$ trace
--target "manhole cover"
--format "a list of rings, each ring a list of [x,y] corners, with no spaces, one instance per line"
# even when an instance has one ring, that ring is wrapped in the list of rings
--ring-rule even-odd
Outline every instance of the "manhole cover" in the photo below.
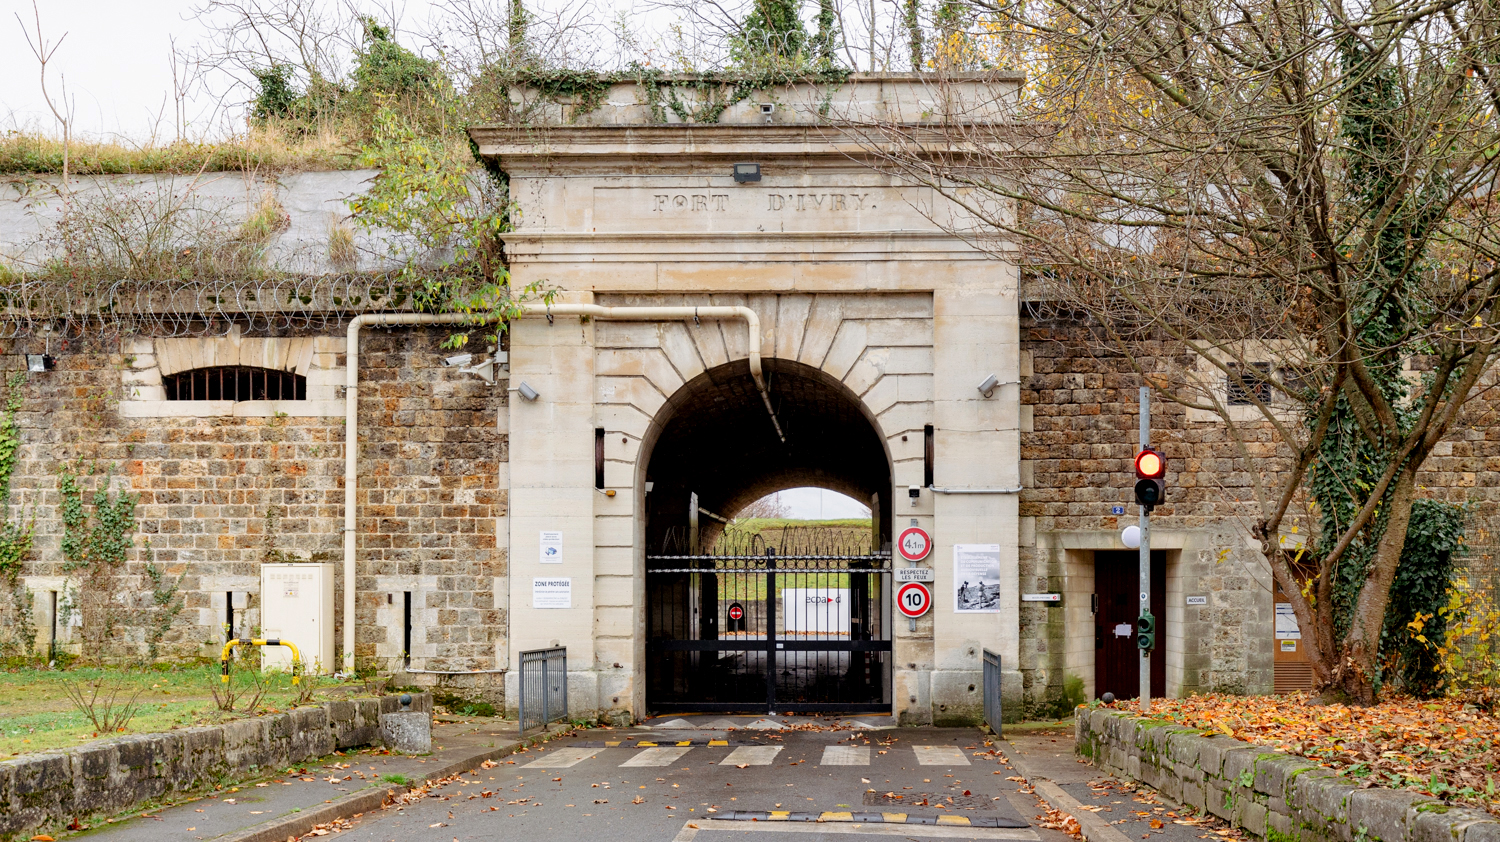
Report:
[[[994,802],[988,797],[984,796],[905,791],[898,792],[864,792],[863,805],[868,806],[962,810],[994,810]]]

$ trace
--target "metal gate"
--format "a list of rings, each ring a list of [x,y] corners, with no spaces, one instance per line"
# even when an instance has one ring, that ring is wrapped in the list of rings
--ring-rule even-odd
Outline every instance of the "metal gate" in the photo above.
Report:
[[[891,645],[889,608],[890,553],[809,552],[807,547],[767,547],[757,537],[719,544],[714,554],[647,555],[647,708],[654,712],[890,712]]]

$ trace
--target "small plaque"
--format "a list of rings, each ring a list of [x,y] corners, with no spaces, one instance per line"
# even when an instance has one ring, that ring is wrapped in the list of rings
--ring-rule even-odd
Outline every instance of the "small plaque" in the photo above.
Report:
[[[1061,603],[1061,593],[1031,593],[1027,594],[1023,593],[1020,600],[1026,602]]]
[[[1114,515],[1121,515],[1125,514],[1125,506],[1111,506],[1111,513]]]
[[[895,582],[899,584],[910,582],[929,582],[934,581],[934,569],[929,567],[907,567],[905,568],[894,568]]]
[[[1297,649],[1297,641],[1294,639],[1284,639],[1279,641],[1281,652],[1295,652]]]
[[[1208,600],[1207,596],[1186,596],[1186,604],[1189,606],[1205,606],[1208,604]]]

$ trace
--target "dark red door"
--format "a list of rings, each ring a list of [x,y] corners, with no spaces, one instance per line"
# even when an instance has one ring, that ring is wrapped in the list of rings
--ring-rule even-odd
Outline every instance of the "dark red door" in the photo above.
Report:
[[[1099,551],[1094,553],[1097,606],[1095,613],[1095,696],[1110,692],[1118,699],[1136,698],[1139,694],[1139,651],[1136,644],[1136,620],[1139,613],[1139,554],[1135,551]],[[1151,692],[1153,697],[1163,697],[1165,693],[1165,655],[1166,639],[1165,616],[1165,551],[1153,551],[1151,555],[1151,610],[1157,621],[1156,646],[1151,658]]]

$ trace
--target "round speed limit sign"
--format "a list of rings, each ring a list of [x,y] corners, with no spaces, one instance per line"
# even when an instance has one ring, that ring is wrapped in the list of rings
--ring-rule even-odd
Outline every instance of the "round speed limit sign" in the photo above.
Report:
[[[902,558],[908,561],[919,561],[925,558],[930,553],[932,542],[930,536],[922,529],[918,527],[910,527],[900,534],[897,542],[899,551]]]
[[[932,602],[931,592],[925,584],[917,582],[908,582],[899,588],[896,596],[898,608],[904,616],[914,619],[923,615],[930,609]]]

